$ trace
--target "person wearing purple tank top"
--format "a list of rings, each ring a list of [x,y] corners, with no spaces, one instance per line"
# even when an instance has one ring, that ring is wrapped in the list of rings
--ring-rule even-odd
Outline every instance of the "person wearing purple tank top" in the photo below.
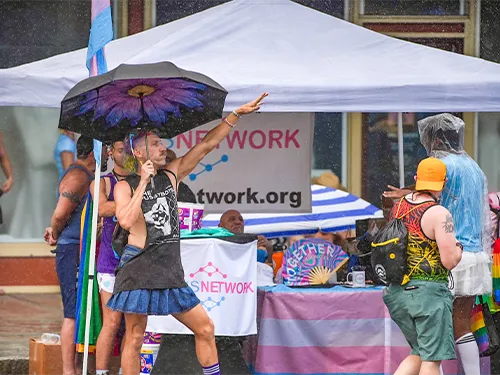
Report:
[[[100,245],[96,268],[102,307],[103,323],[96,345],[96,369],[97,375],[105,374],[109,374],[109,365],[115,339],[119,330],[122,317],[122,313],[110,310],[106,305],[113,292],[115,280],[115,269],[118,265],[118,260],[112,248],[112,235],[116,225],[114,194],[114,187],[118,182],[127,177],[129,173],[124,167],[125,155],[125,149],[123,141],[116,141],[110,146],[108,155],[113,160],[114,164],[112,172],[101,177],[99,204],[99,215],[103,220],[103,225]],[[94,194],[93,182],[90,187],[91,194]]]

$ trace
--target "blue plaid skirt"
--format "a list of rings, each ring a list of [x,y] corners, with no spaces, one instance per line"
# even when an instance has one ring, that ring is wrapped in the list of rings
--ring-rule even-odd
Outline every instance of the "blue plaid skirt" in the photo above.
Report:
[[[182,313],[190,310],[201,302],[189,286],[182,288],[171,289],[149,290],[143,289],[127,291],[123,291],[113,295],[109,300],[107,305],[111,310],[118,311],[125,313],[129,313],[147,315],[168,315]]]
[[[200,303],[200,301],[191,288],[188,286],[182,288],[162,289],[142,289],[122,291],[112,295],[108,302],[107,307],[112,310],[127,313],[146,315],[168,315],[182,313],[190,310]],[[141,249],[128,245],[124,249],[118,268],[120,268],[138,253]]]

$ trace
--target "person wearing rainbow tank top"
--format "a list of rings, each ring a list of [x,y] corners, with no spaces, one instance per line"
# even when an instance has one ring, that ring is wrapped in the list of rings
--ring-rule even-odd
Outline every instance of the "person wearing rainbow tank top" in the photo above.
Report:
[[[448,181],[441,197],[440,203],[450,211],[454,219],[457,239],[463,244],[464,254],[461,262],[453,271],[450,278],[451,288],[455,298],[453,306],[453,313],[454,335],[465,375],[476,375],[480,373],[479,350],[470,327],[470,317],[476,296],[480,295],[491,294],[492,288],[492,280],[490,268],[491,260],[491,233],[493,228],[489,211],[487,181],[485,175],[477,164],[464,150],[464,134],[465,124],[461,119],[448,113],[444,113],[424,118],[418,122],[421,143],[426,149],[428,155],[438,158],[446,164]],[[384,192],[384,197],[391,198],[398,198],[408,193],[408,189],[399,189],[389,186],[390,191]]]
[[[448,288],[448,275],[462,259],[462,245],[457,241],[454,231],[454,221],[449,211],[437,202],[447,181],[446,176],[446,165],[440,160],[432,157],[423,160],[418,166],[416,178],[416,191],[401,198],[392,210],[391,217],[402,221],[408,230],[407,263],[409,282],[403,284],[393,283],[385,289],[383,298],[392,319],[400,328],[412,350],[410,355],[400,364],[395,374],[402,375],[418,374],[423,375],[439,375],[441,361],[456,358],[455,350],[452,313],[453,297]]]

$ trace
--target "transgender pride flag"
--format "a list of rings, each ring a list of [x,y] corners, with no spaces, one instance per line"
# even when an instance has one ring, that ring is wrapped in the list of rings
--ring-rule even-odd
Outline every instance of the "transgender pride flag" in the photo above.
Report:
[[[78,353],[83,351],[84,355],[82,374],[87,374],[87,365],[89,348],[92,352],[95,347],[102,324],[97,280],[95,271],[97,226],[98,199],[99,193],[102,143],[94,139],[94,153],[96,161],[94,184],[95,199],[92,203],[90,192],[87,197],[85,208],[82,213],[81,226],[80,253],[80,269],[78,278],[75,341]],[[107,65],[104,50],[105,45],[113,40],[113,33],[110,0],[92,0],[91,7],[91,25],[86,63],[90,76],[96,76],[107,72]]]
[[[96,76],[107,72],[107,65],[104,50],[106,44],[113,40],[113,33],[111,9],[109,0],[92,0],[91,17],[91,26],[86,63],[90,76]]]

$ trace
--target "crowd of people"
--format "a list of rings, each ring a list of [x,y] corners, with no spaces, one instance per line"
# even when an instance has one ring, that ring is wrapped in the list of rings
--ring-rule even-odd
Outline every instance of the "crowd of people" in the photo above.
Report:
[[[189,200],[192,193],[182,181],[199,163],[210,152],[228,135],[242,116],[258,110],[267,94],[263,94],[258,98],[236,109],[185,155],[180,157],[168,151],[155,133],[142,131],[127,139],[117,139],[101,154],[101,169],[105,172],[108,155],[114,161],[113,171],[103,176],[99,194],[99,216],[103,218],[103,224],[97,266],[97,276],[103,309],[103,325],[96,346],[96,371],[98,375],[109,373],[109,363],[114,341],[123,316],[125,323],[125,334],[122,343],[121,367],[123,374],[140,374],[140,354],[148,315],[171,315],[194,332],[198,359],[206,375],[220,374],[213,324],[197,297],[185,281],[180,256],[180,235],[177,205],[178,198]],[[96,162],[92,139],[81,135],[74,149],[76,160],[68,165],[68,160],[71,155],[73,138],[63,132],[56,146],[55,157],[61,170],[57,204],[44,237],[48,244],[56,247],[56,269],[60,283],[64,312],[61,340],[64,375],[75,375],[77,359],[74,343],[76,304],[76,277],[79,255],[81,215],[89,187],[93,194],[93,178]],[[113,234],[116,224],[114,218],[126,232],[123,251],[117,260],[113,245]],[[134,169],[126,168],[126,163],[134,165]]]
[[[116,140],[103,150],[101,168],[105,172],[107,157],[113,161],[113,170],[101,177],[99,196],[99,216],[103,221],[96,269],[102,308],[103,325],[96,346],[96,371],[98,375],[109,373],[111,355],[117,334],[122,333],[121,368],[124,374],[139,374],[141,348],[148,315],[172,315],[194,333],[198,359],[205,375],[220,374],[213,324],[194,293],[185,281],[180,255],[180,233],[176,201],[196,203],[196,196],[182,180],[226,137],[242,116],[258,110],[267,93],[235,110],[184,156],[179,157],[171,150],[167,150],[154,132],[139,132],[134,136]],[[412,349],[411,355],[402,362],[395,374],[439,375],[441,361],[456,358],[456,347],[466,375],[480,374],[479,352],[469,322],[475,296],[491,293],[491,220],[489,216],[486,179],[479,167],[464,151],[464,122],[448,113],[422,119],[418,124],[421,141],[430,156],[418,165],[415,186],[399,189],[390,187],[383,196],[393,203],[389,218],[401,218],[408,230],[408,267],[411,271],[410,282],[404,285],[390,285],[384,292],[384,299],[393,320],[397,323]],[[56,268],[61,288],[64,311],[61,339],[64,375],[77,374],[74,339],[76,306],[76,282],[79,254],[81,215],[88,191],[94,194],[94,174],[96,162],[92,140],[82,135],[76,142],[71,134],[62,132],[54,153],[60,174],[57,205],[45,234],[45,241],[56,248]],[[245,232],[244,216],[236,210],[228,210],[221,216],[219,226],[235,234]],[[258,262],[272,264],[273,246],[267,238],[258,234]],[[0,141],[0,158],[7,181],[1,188],[6,193],[12,185],[12,173],[5,149]],[[113,243],[117,222],[126,233],[121,254],[117,256]],[[346,234],[323,233],[319,230],[314,236],[338,244],[345,240]]]

